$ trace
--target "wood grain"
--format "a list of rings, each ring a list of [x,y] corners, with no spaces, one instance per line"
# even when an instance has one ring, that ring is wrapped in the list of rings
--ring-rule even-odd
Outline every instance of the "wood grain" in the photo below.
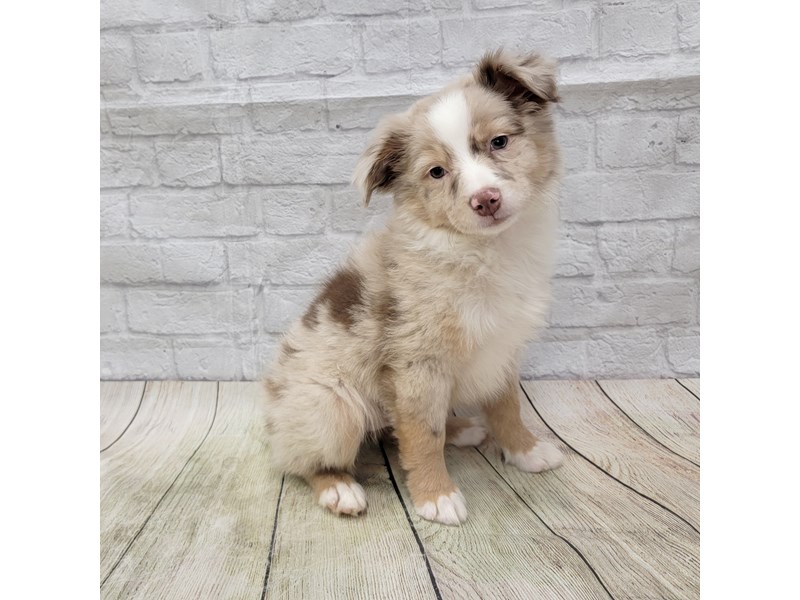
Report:
[[[699,377],[694,379],[683,379],[677,380],[682,384],[697,397],[698,401],[700,397],[700,381]]]
[[[132,421],[139,407],[143,392],[146,384],[142,381],[106,381],[100,383],[100,446],[101,452],[117,441]]]
[[[149,382],[136,418],[122,438],[101,455],[100,509],[101,581],[107,577],[152,513],[209,430],[215,410],[217,384],[210,382]]]
[[[478,449],[447,447],[448,469],[466,496],[470,518],[458,529],[418,519],[408,496],[394,445],[386,444],[389,465],[400,490],[398,497],[381,450],[371,445],[361,454],[358,477],[368,493],[369,508],[363,519],[337,518],[316,506],[305,483],[287,476],[281,493],[281,477],[269,470],[259,383],[220,383],[207,383],[149,382],[137,413],[136,385],[103,385],[101,434],[117,440],[101,456],[101,593],[104,599],[262,598],[269,563],[266,598],[435,598],[437,589],[441,598],[537,598],[694,599],[699,597],[699,534],[691,526],[697,498],[696,466],[674,455],[698,447],[691,411],[700,407],[688,392],[659,382],[601,382],[617,408],[594,383],[552,382],[525,384],[545,419],[587,458],[572,451],[546,426],[522,394],[522,418],[535,433],[565,451],[565,464],[556,471],[529,475],[502,463],[499,451],[490,441]]]
[[[604,395],[595,382],[579,381],[544,381],[540,382],[523,382],[523,386],[544,421],[573,448],[606,472],[641,493],[671,509],[699,530],[699,468],[688,461],[677,456],[654,441],[638,428]]]
[[[511,466],[502,464],[498,452],[488,452],[487,456],[502,475],[555,532],[570,541],[587,559],[615,599],[695,599],[699,597],[699,534],[683,521],[658,505],[638,495],[565,446],[547,427],[523,397],[522,418],[537,436],[558,446],[565,454],[565,462],[558,470],[537,474],[526,474]]]
[[[676,381],[671,379],[660,380],[627,380],[603,381],[597,382],[613,402],[644,430],[659,442],[677,454],[699,465],[700,461],[700,406],[696,399]]]
[[[548,529],[503,480],[481,454],[473,448],[446,447],[446,459],[449,473],[465,494],[469,514],[467,522],[456,528],[424,521],[415,514],[407,489],[401,480],[400,488],[426,550],[443,598],[465,599],[496,598],[512,599],[549,598],[572,599],[585,598],[610,598],[578,553]],[[396,447],[386,447],[395,477],[402,478]]]
[[[271,570],[267,591],[270,598],[342,598],[435,598],[434,589],[412,530],[390,480],[382,455],[375,446],[363,448],[360,455],[357,479],[366,490],[368,505],[367,513],[358,518],[338,517],[318,506],[306,482],[293,477],[287,477],[279,518]]]
[[[213,598],[218,599],[259,598],[262,592],[280,484],[280,475],[269,471],[267,448],[261,412],[262,392],[259,383],[224,383],[220,384],[217,414],[207,438],[168,493],[103,588],[103,598],[180,599]]]

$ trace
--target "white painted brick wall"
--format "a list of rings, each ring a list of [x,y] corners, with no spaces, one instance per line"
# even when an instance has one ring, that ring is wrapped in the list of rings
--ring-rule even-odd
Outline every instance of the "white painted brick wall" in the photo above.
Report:
[[[143,82],[160,82],[189,81],[202,78],[208,54],[207,45],[207,36],[199,31],[140,35],[134,36],[134,44],[139,77]]]
[[[539,49],[561,60],[561,97],[557,117],[566,168],[551,325],[523,358],[523,375],[542,377],[628,377],[697,375],[699,364],[699,1],[505,0],[101,0],[101,197],[101,376],[107,378],[255,379],[274,351],[281,331],[304,310],[319,283],[344,257],[360,232],[383,224],[390,202],[379,195],[366,210],[348,180],[369,131],[382,115],[400,110],[459,75],[485,50],[501,44],[518,49]]]
[[[161,185],[171,187],[206,187],[221,183],[221,169],[219,155],[219,143],[215,140],[194,140],[196,141],[155,142],[156,159]]]
[[[675,47],[678,23],[676,9],[672,2],[606,2],[599,19],[599,50],[601,55],[630,56],[634,57],[646,54],[670,54]]]
[[[356,59],[358,34],[351,23],[341,22],[327,22],[329,23],[265,25],[231,28],[211,32],[211,45],[215,72],[220,78],[247,79],[281,75],[304,76],[333,76],[349,70]]]
[[[424,69],[432,67],[440,62],[441,49],[440,24],[436,18],[420,18],[366,22],[363,37],[363,48],[364,68],[367,73],[379,73],[415,69]]]
[[[181,238],[212,237],[232,238],[256,236],[261,230],[257,201],[260,190],[254,189],[218,187],[210,190],[174,190],[163,188],[133,190],[129,199],[129,218],[134,238]]]
[[[101,34],[100,47],[101,56],[100,67],[100,79],[101,85],[128,84],[135,76],[136,70],[134,58],[132,41],[130,35],[109,34]]]

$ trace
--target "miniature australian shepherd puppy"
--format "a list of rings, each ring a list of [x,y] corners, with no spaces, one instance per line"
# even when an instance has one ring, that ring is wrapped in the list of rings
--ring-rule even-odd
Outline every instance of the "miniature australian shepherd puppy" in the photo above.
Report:
[[[557,99],[554,63],[537,55],[519,56],[500,51],[487,54],[468,76],[413,104],[405,113],[384,117],[355,168],[354,181],[367,203],[375,191],[394,195],[394,210],[385,230],[369,235],[325,284],[306,312],[287,332],[267,378],[267,425],[274,463],[281,471],[306,478],[319,504],[337,514],[359,515],[367,506],[365,492],[352,475],[359,447],[365,438],[390,426],[398,441],[399,455],[415,510],[423,518],[454,526],[465,521],[467,514],[463,494],[448,474],[444,459],[444,444],[478,445],[489,430],[507,462],[528,473],[559,467],[563,457],[554,446],[538,439],[521,421],[518,393],[518,362],[526,343],[546,320],[553,241],[557,220],[556,189],[561,167],[550,107]],[[485,420],[450,417],[453,407],[481,407]]]

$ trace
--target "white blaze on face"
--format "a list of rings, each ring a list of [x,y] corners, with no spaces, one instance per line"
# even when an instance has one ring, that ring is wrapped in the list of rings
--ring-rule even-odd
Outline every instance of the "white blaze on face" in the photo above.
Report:
[[[456,91],[445,96],[435,103],[428,113],[428,120],[437,136],[452,154],[456,163],[453,167],[457,170],[460,177],[461,186],[468,198],[485,187],[499,187],[499,180],[489,167],[480,163],[472,153],[470,147],[471,115],[463,92]]]

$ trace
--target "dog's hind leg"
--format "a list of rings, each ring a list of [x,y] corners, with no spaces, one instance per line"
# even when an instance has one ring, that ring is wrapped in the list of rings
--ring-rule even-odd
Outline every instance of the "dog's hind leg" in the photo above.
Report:
[[[356,516],[362,513],[366,508],[367,504],[364,489],[353,478],[348,472],[340,470],[321,470],[305,478],[313,490],[318,503],[325,508],[336,514],[342,514]]]
[[[366,497],[363,489],[352,477],[358,452],[366,431],[366,416],[359,399],[342,387],[336,388],[318,383],[288,384],[279,396],[273,394],[268,401],[268,414],[273,462],[280,470],[303,477],[309,484],[319,504],[337,514],[358,515],[366,509]]]
[[[487,431],[477,418],[473,417],[466,418],[462,417],[451,416],[447,418],[446,427],[446,443],[452,445],[461,447],[468,446],[478,446],[486,437]]]

